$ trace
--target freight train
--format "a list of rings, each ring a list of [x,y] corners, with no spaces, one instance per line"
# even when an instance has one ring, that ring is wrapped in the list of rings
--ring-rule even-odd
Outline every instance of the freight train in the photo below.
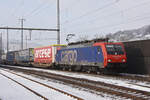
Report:
[[[72,46],[70,47],[66,47],[59,50],[58,50],[56,55],[55,60],[56,65],[58,65],[64,69],[84,71],[95,71],[97,72],[101,70],[102,69],[121,69],[125,68],[125,65],[127,60],[126,55],[123,44],[121,43],[105,43],[107,42],[101,43],[102,42],[98,43],[93,43],[89,45],[81,45],[77,47]]]
[[[49,68],[53,68],[66,70],[85,71],[91,71],[98,72],[102,69],[121,69],[125,68],[127,60],[126,54],[123,43],[100,42],[94,42],[96,43],[87,43],[75,45],[67,45],[69,46],[63,45],[53,45],[44,47],[32,48],[27,49],[23,50],[15,51],[8,52],[6,56],[6,63],[9,64],[21,65],[38,67]]]

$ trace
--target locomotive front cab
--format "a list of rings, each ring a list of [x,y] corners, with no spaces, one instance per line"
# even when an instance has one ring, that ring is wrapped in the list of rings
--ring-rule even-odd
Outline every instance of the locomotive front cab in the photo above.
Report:
[[[110,68],[119,68],[117,67],[121,68],[119,67],[125,67],[126,65],[127,60],[125,51],[124,47],[122,43],[106,43],[105,46],[107,55],[106,56],[107,61],[106,64],[107,62],[107,67]]]
[[[100,46],[102,49],[103,54],[104,58],[103,67],[106,68],[114,68],[112,69],[116,68],[125,67],[126,65],[127,60],[125,51],[123,43],[113,43],[106,42],[102,43],[95,43],[94,46]]]

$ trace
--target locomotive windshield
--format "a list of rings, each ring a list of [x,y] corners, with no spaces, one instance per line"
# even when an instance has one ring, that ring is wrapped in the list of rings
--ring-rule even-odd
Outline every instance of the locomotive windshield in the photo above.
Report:
[[[122,46],[117,44],[108,44],[107,46],[106,44],[107,53],[110,55],[123,55],[124,53]]]

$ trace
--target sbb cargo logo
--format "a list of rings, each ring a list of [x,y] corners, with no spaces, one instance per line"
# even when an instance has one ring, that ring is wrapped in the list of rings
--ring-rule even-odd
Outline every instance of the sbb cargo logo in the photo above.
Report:
[[[50,48],[42,48],[44,49],[35,50],[35,58],[50,58],[51,57],[51,53],[52,49]]]
[[[77,58],[77,51],[75,50],[71,50],[67,51],[62,51],[61,56],[61,61],[65,63],[72,63],[76,62]]]

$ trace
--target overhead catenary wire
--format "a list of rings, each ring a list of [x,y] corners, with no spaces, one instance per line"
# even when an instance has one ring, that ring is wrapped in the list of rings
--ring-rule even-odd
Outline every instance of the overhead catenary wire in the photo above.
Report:
[[[66,13],[69,9],[70,10],[74,7],[80,3],[78,2],[82,0],[75,0],[72,2],[68,4],[70,5],[66,6],[67,7],[63,9],[63,8],[60,9],[60,13],[63,14],[65,14],[65,11]],[[65,17],[62,15],[61,15],[61,17]],[[54,26],[54,27],[58,27],[56,26],[58,25]],[[66,10],[67,10],[67,11],[66,11]]]
[[[48,5],[46,4],[50,5],[47,3],[47,1],[43,2],[43,3],[39,5],[30,12],[29,12],[24,15],[25,17],[29,17],[36,13],[41,9],[45,7],[45,5]]]
[[[138,4],[136,5],[122,10],[115,12],[112,13],[105,16],[102,17],[104,18],[109,17],[113,17],[111,16],[118,14],[116,13],[120,13],[130,11],[136,9],[136,8],[141,6],[150,5],[150,1],[146,1],[148,2],[144,2],[140,4]],[[94,21],[100,18],[103,18],[98,16],[97,17],[96,19],[95,16],[93,20],[90,21]]]
[[[19,9],[20,11],[21,6],[22,8],[24,4],[24,0],[20,0],[22,1],[20,2],[18,7],[17,5],[16,8],[14,10],[11,14],[11,16],[14,15],[15,15],[15,14]]]
[[[81,19],[90,15],[96,12],[98,12],[102,10],[115,4],[119,1],[117,0],[114,1],[116,2],[112,2],[103,6],[93,10],[87,12],[82,15],[75,18],[73,18],[68,21],[61,22],[63,23],[61,24],[66,24],[71,23],[75,21],[80,19],[81,21]]]
[[[6,17],[6,22],[4,23],[8,23],[9,20],[8,19],[13,16],[17,17],[16,16],[16,12],[21,9],[21,6],[22,8],[24,4],[24,0],[22,0],[17,4],[20,6],[16,6],[12,11],[13,12],[9,13],[11,14]]]
[[[42,7],[44,6],[45,2],[41,4],[30,12],[24,15],[24,16],[28,16],[32,14],[38,10]]]
[[[88,32],[99,30],[102,30],[110,28],[116,27],[120,25],[125,25],[127,22],[129,24],[135,22],[139,22],[140,21],[149,19],[149,16],[147,17],[148,16],[144,17],[141,16],[150,14],[150,12],[145,12],[147,13],[143,13],[143,15],[136,16],[128,19],[126,20],[128,21],[116,23],[108,25],[100,26],[99,26],[92,28],[87,28],[82,30],[80,29],[75,29],[74,31],[82,33],[85,32],[83,33]],[[101,23],[101,25],[105,24],[106,23]],[[137,17],[138,19],[136,19]],[[141,17],[142,17],[143,18],[141,18]],[[77,31],[78,30],[80,31]],[[139,17],[140,17],[140,18],[139,18]]]
[[[118,25],[122,25],[126,23],[129,23],[127,24],[131,23],[144,20],[150,19],[150,15],[148,16],[146,16],[141,18],[135,19],[136,18],[140,16],[138,16],[128,19],[129,20],[125,22],[121,22],[113,24],[103,26],[99,27],[90,28],[82,30],[79,31],[82,32],[88,31],[88,32],[97,30],[101,30],[105,28],[106,29],[118,26]],[[148,14],[148,13],[147,12],[147,14]],[[149,12],[149,14],[150,14],[150,13]],[[77,30],[77,29],[76,28],[76,30]],[[79,30],[79,29],[78,28],[78,30]]]
[[[82,0],[73,0],[73,2],[69,3],[70,4],[65,7],[67,8],[61,9],[61,12],[65,10],[65,9],[69,9],[69,10],[78,5],[80,3],[78,2]]]
[[[41,40],[45,41],[50,40],[56,40],[58,38],[42,38],[38,39],[40,38],[36,38],[32,40]]]
[[[144,2],[140,4],[134,5],[136,6],[131,7],[118,11],[112,13],[102,16],[97,16],[93,17],[94,19],[84,22],[84,24],[90,24],[90,22],[94,22],[94,21],[98,22],[98,20],[101,20],[105,18],[111,17],[115,15],[116,17],[116,15],[121,13],[124,12],[122,13],[129,11],[131,11],[135,9],[140,6],[142,6],[149,5],[150,3],[150,1],[146,2]],[[75,26],[76,25],[78,27],[83,23],[76,23],[78,24],[71,24],[73,25],[68,24],[65,24],[65,26],[63,28],[67,27],[69,25],[69,27]],[[96,17],[96,18],[95,19],[95,17]]]

